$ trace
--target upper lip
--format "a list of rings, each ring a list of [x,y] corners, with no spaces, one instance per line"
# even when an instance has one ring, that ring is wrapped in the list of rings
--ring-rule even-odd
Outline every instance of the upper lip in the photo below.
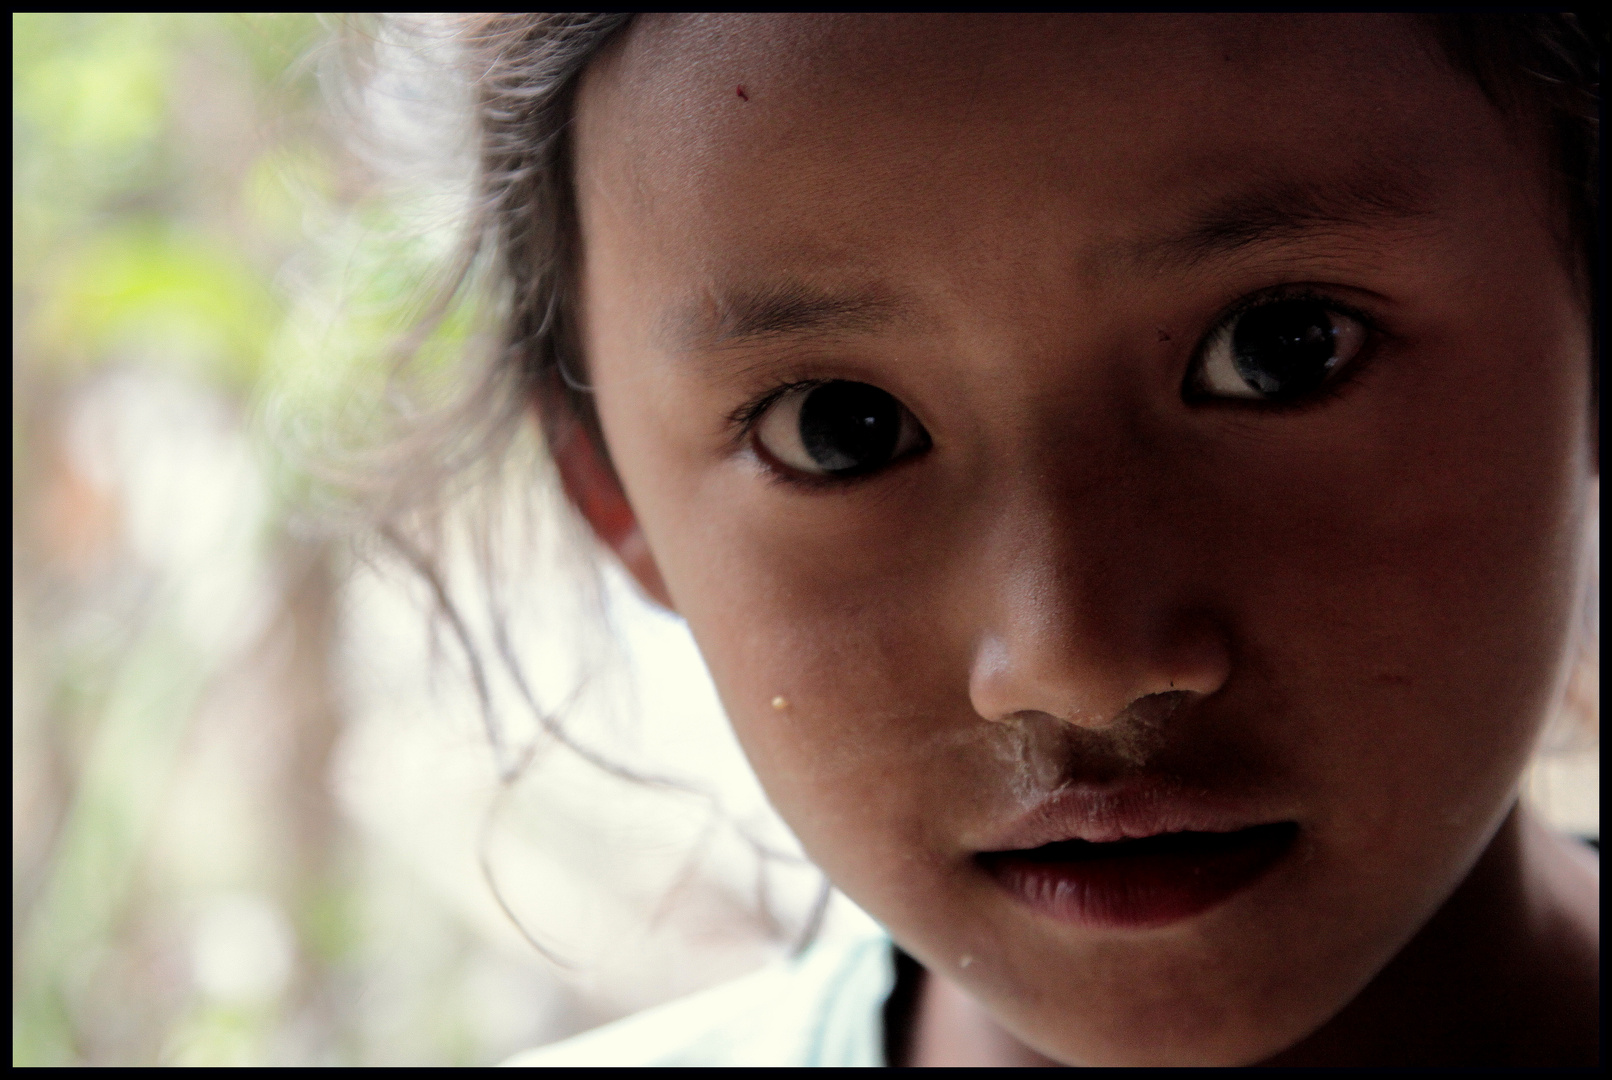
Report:
[[[1262,812],[1247,797],[1227,796],[1162,778],[1140,778],[1112,784],[1070,783],[1054,791],[988,839],[981,851],[1025,850],[1067,840],[1105,843],[1179,832],[1232,832],[1282,819]]]

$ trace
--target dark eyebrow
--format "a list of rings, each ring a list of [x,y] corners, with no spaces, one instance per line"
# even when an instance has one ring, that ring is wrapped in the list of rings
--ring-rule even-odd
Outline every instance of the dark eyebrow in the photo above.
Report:
[[[1131,258],[1151,269],[1183,264],[1190,266],[1253,248],[1378,229],[1411,227],[1433,216],[1430,192],[1413,171],[1402,169],[1373,171],[1344,181],[1278,179],[1259,181],[1206,204],[1172,232],[1128,245]],[[661,324],[658,336],[675,351],[731,349],[773,340],[872,332],[899,321],[911,308],[880,289],[827,290],[795,281],[770,286],[719,288],[673,310]]]
[[[1381,171],[1337,181],[1266,180],[1222,197],[1193,214],[1178,232],[1137,245],[1136,253],[1145,262],[1183,262],[1193,265],[1211,258],[1232,255],[1255,246],[1274,245],[1325,236],[1388,228],[1403,229],[1425,221],[1433,215],[1431,195],[1419,176],[1404,170]]]
[[[731,348],[769,339],[865,332],[878,329],[897,319],[907,307],[884,293],[871,290],[836,292],[821,290],[798,282],[770,287],[721,291],[701,303],[688,305],[673,314],[665,323],[663,334],[674,345],[685,348]]]

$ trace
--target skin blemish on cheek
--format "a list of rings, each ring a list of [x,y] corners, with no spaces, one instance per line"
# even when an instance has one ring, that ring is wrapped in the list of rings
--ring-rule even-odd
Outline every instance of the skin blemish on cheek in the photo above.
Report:
[[[966,954],[959,959],[959,968],[966,969],[973,963],[973,956]]]
[[[1157,340],[1162,343],[1172,340],[1171,335],[1163,328],[1157,328]]]
[[[773,698],[771,704],[773,709],[781,712],[789,709],[790,703],[786,697],[780,695]]]
[[[736,95],[741,99],[748,102],[750,99],[745,89],[742,85],[736,87]]]

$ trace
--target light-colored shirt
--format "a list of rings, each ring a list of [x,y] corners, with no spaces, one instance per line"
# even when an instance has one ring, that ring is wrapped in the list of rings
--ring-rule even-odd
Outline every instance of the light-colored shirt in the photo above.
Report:
[[[881,934],[817,943],[795,958],[775,962],[754,973],[625,1018],[552,1045],[517,1054],[503,1064],[511,1066],[885,1066],[883,1007],[895,984],[893,949],[889,938]]]

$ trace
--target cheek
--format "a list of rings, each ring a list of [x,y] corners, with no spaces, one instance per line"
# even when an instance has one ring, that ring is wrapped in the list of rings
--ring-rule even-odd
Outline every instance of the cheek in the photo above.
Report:
[[[885,846],[902,848],[910,858],[943,847],[948,816],[925,805],[935,786],[926,779],[943,767],[960,789],[985,798],[1001,784],[982,769],[971,775],[978,748],[999,742],[1002,733],[974,719],[967,696],[968,653],[937,611],[935,582],[891,526],[823,529],[820,513],[792,529],[769,514],[764,528],[744,517],[724,517],[722,557],[682,561],[674,572],[687,600],[683,605],[738,734],[770,795],[811,851],[831,871],[846,858],[881,857]],[[779,696],[789,703],[782,711],[772,705]],[[738,495],[736,505],[754,505]]]
[[[663,499],[657,550],[681,611],[696,636],[740,741],[772,801],[816,861],[840,887],[887,924],[909,928],[938,920],[967,893],[952,886],[974,871],[959,838],[982,821],[1000,821],[1018,792],[1042,791],[1057,781],[1036,771],[1055,768],[1067,755],[1025,744],[1026,733],[978,719],[968,697],[970,625],[956,603],[961,542],[899,492],[883,500],[783,493],[737,470],[718,470],[695,497]]]
[[[1200,482],[1215,494],[1204,579],[1218,582],[1234,615],[1243,680],[1229,691],[1283,719],[1263,732],[1328,817],[1338,842],[1381,854],[1400,844],[1408,862],[1464,858],[1451,836],[1480,842],[1505,806],[1561,680],[1588,489],[1587,365],[1570,342],[1520,336],[1512,325],[1574,325],[1558,311],[1516,319],[1503,326],[1470,325],[1465,340],[1421,343],[1414,359],[1384,356],[1382,366],[1329,410],[1299,417],[1306,437],[1267,446],[1231,437],[1203,451]]]
[[[968,661],[965,634],[954,633],[935,601],[947,593],[934,568],[951,540],[943,531],[914,520],[911,492],[876,500],[863,493],[804,493],[780,489],[756,468],[706,449],[685,433],[665,431],[641,391],[629,399],[601,395],[601,412],[627,490],[675,605],[694,633],[734,726],[769,792],[809,844],[810,821],[798,819],[785,805],[796,801],[804,819],[818,813],[815,804],[895,799],[919,786],[891,773],[892,764],[923,756],[925,745],[959,737],[947,724],[972,713],[966,697]],[[883,775],[885,793],[872,793],[862,774]],[[783,711],[771,705],[780,696],[790,703]]]

